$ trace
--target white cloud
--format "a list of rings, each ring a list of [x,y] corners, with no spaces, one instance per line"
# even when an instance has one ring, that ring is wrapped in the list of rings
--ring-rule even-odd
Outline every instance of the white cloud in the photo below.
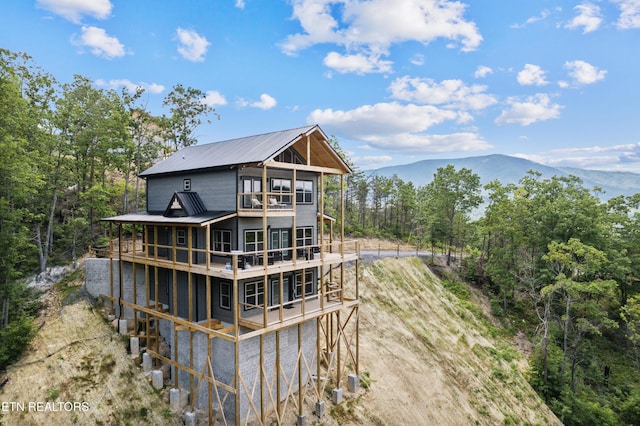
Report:
[[[235,0],[235,7],[240,9],[244,9],[245,5],[245,4],[244,0]]]
[[[372,55],[366,56],[360,53],[349,55],[342,55],[336,52],[329,52],[323,61],[325,66],[331,68],[340,73],[354,73],[358,74],[375,73],[386,73],[391,71],[391,61],[380,60],[379,55]]]
[[[453,108],[465,110],[480,110],[496,103],[497,101],[495,97],[484,93],[488,87],[481,85],[473,85],[469,86],[460,80],[444,80],[437,84],[433,79],[423,78],[412,78],[406,76],[393,80],[389,88],[393,98],[410,102],[415,102],[423,104],[437,105],[441,105],[446,108]]]
[[[205,96],[203,100],[202,98],[202,103],[209,106],[223,105],[227,105],[227,101],[225,97],[217,91],[207,91]]]
[[[117,57],[121,57],[125,55],[125,51],[124,47],[117,38],[108,35],[104,29],[91,26],[82,26],[81,30],[82,32],[79,37],[73,36],[72,41],[73,44],[80,47],[87,47],[94,55],[108,59],[112,59]]]
[[[640,0],[611,0],[612,2],[617,4],[620,9],[620,16],[616,24],[618,28],[623,29],[635,29],[640,28]]]
[[[466,7],[463,3],[436,0],[295,0],[293,6],[293,19],[298,20],[304,31],[290,35],[280,45],[283,52],[290,55],[314,45],[322,43],[329,43],[345,47],[346,53],[339,55],[343,58],[359,55],[370,58],[378,58],[382,55],[388,55],[388,50],[391,45],[408,41],[415,41],[426,44],[441,38],[458,43],[462,51],[474,51],[483,39],[474,23],[466,20],[463,15]],[[380,72],[378,67],[372,67],[370,72]],[[362,67],[355,67],[357,73]]]
[[[420,54],[414,54],[410,61],[413,65],[420,66],[424,65],[425,61],[425,59],[424,55]]]
[[[114,79],[107,81],[100,79],[95,81],[96,85],[112,89],[116,89],[120,87],[124,87],[129,93],[135,93],[138,88],[143,88],[146,92],[156,94],[162,93],[166,88],[164,86],[156,83],[148,83],[142,82],[138,83],[134,83],[129,80],[125,79]]]
[[[241,100],[240,105],[243,106],[249,106],[260,109],[265,110],[271,109],[271,108],[275,107],[277,103],[275,98],[265,93],[260,96],[260,101],[249,102],[245,100]]]
[[[382,167],[386,164],[392,161],[393,157],[385,155],[375,156],[366,156],[350,155],[349,157],[358,167],[363,168],[377,168]]]
[[[600,11],[600,7],[591,3],[586,3],[575,6],[574,9],[579,14],[571,20],[566,26],[566,28],[575,29],[583,28],[583,34],[589,33],[598,29],[602,23],[602,19]]]
[[[573,78],[576,84],[583,85],[591,84],[604,79],[607,72],[606,70],[599,70],[594,66],[584,61],[578,60],[573,61],[567,61],[564,66],[568,71],[569,75]]]
[[[527,126],[536,122],[560,117],[560,110],[564,107],[558,104],[552,104],[548,95],[544,94],[538,94],[528,98],[524,103],[515,98],[511,98],[507,101],[509,108],[502,111],[501,115],[494,122],[499,125],[508,124],[518,124],[523,126]]]
[[[86,15],[98,19],[105,19],[109,17],[113,6],[109,0],[37,0],[37,6],[61,16],[74,23],[80,23],[82,16]]]
[[[195,30],[186,30],[178,27],[176,33],[179,43],[177,50],[184,59],[194,62],[200,62],[204,61],[204,57],[207,52],[207,49],[210,44],[205,37],[200,35]]]
[[[482,65],[475,70],[474,76],[476,78],[483,78],[487,76],[488,75],[493,73],[493,70],[489,67]]]
[[[529,17],[524,23],[518,24],[513,24],[509,27],[511,28],[518,29],[526,27],[527,25],[542,21],[549,17],[552,13],[551,11],[547,9],[543,9],[540,14],[540,15]],[[555,11],[559,11],[559,8],[556,8]]]
[[[474,133],[456,133],[445,135],[434,135],[424,133],[431,127],[445,122],[459,119],[461,114],[454,111],[439,108],[429,105],[417,105],[413,104],[405,105],[395,102],[361,106],[355,109],[346,111],[329,109],[312,111],[306,120],[310,123],[317,123],[330,131],[348,139],[364,141],[373,147],[396,152],[419,153],[481,150],[491,147],[480,136]]]
[[[523,70],[518,73],[517,78],[518,83],[522,85],[531,85],[542,86],[548,84],[545,78],[545,72],[539,65],[526,64]]]
[[[536,154],[516,154],[515,156],[527,159],[548,165],[556,166],[575,167],[600,170],[621,171],[628,171],[636,173],[640,164],[640,143],[634,144],[624,144],[609,146],[598,146],[557,149]]]

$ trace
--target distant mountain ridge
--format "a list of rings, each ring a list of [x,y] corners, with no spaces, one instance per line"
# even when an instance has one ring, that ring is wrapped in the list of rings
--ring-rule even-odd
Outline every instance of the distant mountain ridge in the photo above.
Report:
[[[456,169],[467,168],[479,175],[482,186],[494,180],[498,180],[503,184],[516,183],[531,170],[541,173],[542,178],[550,178],[554,176],[567,176],[572,175],[581,179],[584,187],[591,190],[595,187],[601,188],[605,192],[599,197],[605,200],[621,195],[629,196],[640,192],[640,173],[600,171],[565,167],[551,167],[525,159],[498,154],[452,159],[442,159],[424,160],[404,165],[392,166],[366,171],[366,173],[374,173],[381,176],[390,177],[396,175],[405,182],[412,181],[416,187],[428,184],[432,179],[438,168],[452,164]]]

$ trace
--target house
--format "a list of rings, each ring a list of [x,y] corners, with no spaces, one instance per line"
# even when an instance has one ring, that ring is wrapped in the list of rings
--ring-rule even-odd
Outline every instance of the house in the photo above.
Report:
[[[358,244],[345,240],[343,227],[344,201],[335,219],[325,214],[323,191],[328,178],[339,179],[342,189],[350,168],[332,148],[320,126],[312,125],[293,129],[184,148],[139,175],[146,180],[146,211],[103,219],[110,224],[111,241],[105,259],[92,259],[87,264],[87,287],[100,295],[118,318],[128,320],[131,337],[139,339],[156,366],[169,365],[172,388],[189,394],[187,412],[204,412],[210,420],[229,424],[250,421],[282,423],[293,414],[301,425],[309,413],[321,417],[324,411],[323,395],[327,386],[332,387],[336,403],[346,382],[353,391],[358,385],[358,293],[357,274],[349,283],[345,274],[345,264],[358,261]],[[306,407],[309,399],[316,401],[311,410]]]

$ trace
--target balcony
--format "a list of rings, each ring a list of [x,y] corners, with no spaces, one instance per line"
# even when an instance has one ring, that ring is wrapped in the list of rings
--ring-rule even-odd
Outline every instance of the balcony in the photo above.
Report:
[[[252,330],[257,330],[277,326],[287,326],[306,321],[331,312],[340,310],[350,306],[357,305],[358,301],[354,298],[343,297],[342,288],[338,285],[326,283],[319,293],[301,298],[290,302],[285,302],[281,304],[268,307],[265,314],[264,306],[251,306],[245,303],[240,302],[239,305],[241,309],[239,320],[239,325]]]
[[[232,280],[236,279],[240,280],[308,268],[323,266],[327,267],[345,262],[356,261],[359,255],[358,241],[329,242],[318,245],[285,248],[247,252],[242,251],[222,252],[204,249],[146,243],[140,239],[113,239],[106,249],[105,256],[125,261],[211,276]]]
[[[265,212],[269,217],[280,216],[293,216],[295,213],[291,201],[294,194],[290,192],[286,193],[279,192],[277,193],[270,193],[255,192],[251,193],[239,193],[237,197],[238,215],[242,217],[262,217]]]

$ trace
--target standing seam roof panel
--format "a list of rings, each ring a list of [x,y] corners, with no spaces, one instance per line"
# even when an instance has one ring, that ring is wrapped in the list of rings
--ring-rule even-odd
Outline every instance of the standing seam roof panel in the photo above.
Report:
[[[161,174],[244,164],[257,163],[266,161],[288,145],[302,134],[306,134],[318,126],[312,125],[293,129],[246,137],[218,142],[192,146],[181,149],[170,157],[158,163],[140,174],[142,177]]]

